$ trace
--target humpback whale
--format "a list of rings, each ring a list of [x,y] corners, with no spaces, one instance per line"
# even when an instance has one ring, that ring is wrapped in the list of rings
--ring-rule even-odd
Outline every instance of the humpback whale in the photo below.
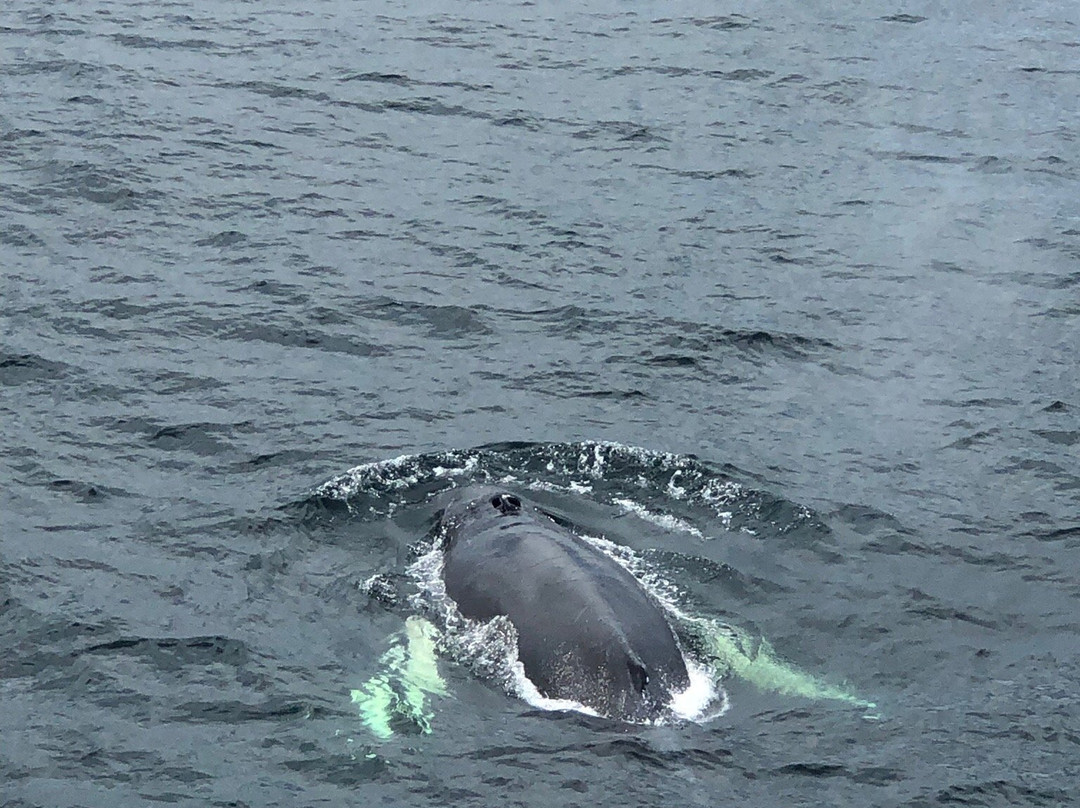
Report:
[[[607,717],[632,721],[651,720],[663,714],[675,694],[689,687],[689,675],[680,646],[662,608],[624,567],[519,495],[501,488],[472,486],[452,492],[440,518],[445,543],[443,574],[446,591],[464,617],[482,622],[503,615],[516,629],[518,652],[526,676],[544,697],[575,701]]]

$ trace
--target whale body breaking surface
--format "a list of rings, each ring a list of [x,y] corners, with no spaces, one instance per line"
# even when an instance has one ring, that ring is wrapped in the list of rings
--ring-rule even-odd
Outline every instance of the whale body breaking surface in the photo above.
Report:
[[[486,486],[470,486],[451,493],[440,519],[445,543],[443,577],[446,591],[464,618],[485,622],[502,615],[512,623],[517,635],[518,656],[528,679],[544,698],[575,702],[602,715],[628,721],[650,721],[667,713],[675,696],[690,687],[690,676],[680,645],[662,608],[625,567],[557,522],[533,504],[504,489]]]

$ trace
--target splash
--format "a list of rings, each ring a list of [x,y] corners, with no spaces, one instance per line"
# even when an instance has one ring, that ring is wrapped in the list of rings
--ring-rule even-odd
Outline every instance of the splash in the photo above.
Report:
[[[670,514],[655,513],[644,506],[628,498],[617,498],[613,502],[623,508],[626,512],[634,514],[643,520],[649,522],[669,531],[678,531],[687,533],[699,539],[704,539],[705,535],[698,529],[685,520],[681,519]],[[729,521],[731,514],[727,514]]]
[[[746,488],[718,469],[694,458],[607,442],[588,441],[564,444],[503,443],[470,449],[404,456],[359,465],[321,485],[314,496],[341,501],[359,518],[388,516],[400,508],[429,502],[443,490],[471,482],[495,483],[588,498],[609,504],[667,531],[684,533],[704,542],[712,538],[672,507],[678,502],[713,512],[724,530],[757,533],[764,523],[777,536],[798,527],[826,536],[829,530],[812,512],[763,492]],[[414,610],[431,618],[409,617],[404,632],[379,660],[379,672],[351,694],[365,724],[379,738],[389,738],[394,731],[431,732],[431,698],[447,693],[437,668],[437,654],[452,660],[539,709],[593,712],[580,704],[547,699],[529,681],[518,658],[516,630],[505,618],[481,624],[464,619],[444,590],[439,535],[414,548],[416,561],[407,568],[418,589],[408,600]],[[580,534],[631,572],[664,609],[679,638],[692,680],[687,689],[673,698],[670,718],[705,722],[723,713],[729,704],[722,680],[733,676],[763,690],[800,698],[833,700],[871,710],[873,703],[800,669],[777,654],[768,642],[712,617],[689,613],[678,587],[631,549],[602,538]]]
[[[361,464],[323,483],[313,491],[315,496],[344,502],[353,512],[385,516],[385,497],[428,486],[449,487],[460,477],[477,482],[499,482],[589,495],[599,500],[632,502],[632,492],[662,492],[670,499],[706,505],[718,515],[725,527],[730,528],[734,511],[759,509],[761,493],[750,491],[718,470],[691,456],[654,451],[613,442],[585,441],[573,443],[532,444],[528,443],[502,443],[470,449],[408,455]]]

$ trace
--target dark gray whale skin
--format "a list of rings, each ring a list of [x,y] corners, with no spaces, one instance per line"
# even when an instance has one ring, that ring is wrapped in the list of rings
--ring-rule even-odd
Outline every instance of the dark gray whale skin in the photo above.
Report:
[[[528,501],[505,489],[475,486],[452,491],[445,506],[441,521],[446,543],[443,575],[447,593],[465,617],[483,622],[499,615],[507,616],[517,631],[519,656],[528,678],[545,697],[574,700],[610,718],[640,722],[658,717],[670,702],[673,693],[687,688],[689,681],[683,654],[662,609],[627,570],[604,553],[559,524]]]

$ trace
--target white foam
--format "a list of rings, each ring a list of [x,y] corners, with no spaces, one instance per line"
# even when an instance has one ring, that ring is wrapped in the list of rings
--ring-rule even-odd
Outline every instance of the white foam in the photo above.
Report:
[[[729,705],[726,693],[715,681],[714,676],[707,668],[686,658],[684,653],[684,659],[689,677],[689,684],[685,690],[674,694],[669,707],[673,714],[680,719],[704,723],[718,717],[727,711]]]
[[[569,699],[554,699],[543,696],[525,673],[523,665],[517,657],[517,651],[514,647],[514,656],[510,664],[511,679],[509,683],[511,692],[536,709],[548,711],[573,711],[592,716],[599,716],[597,712],[583,704]]]
[[[535,481],[530,481],[526,486],[531,490],[550,492],[563,492],[567,491],[566,487],[550,482],[537,480]]]
[[[596,479],[603,479],[604,475],[604,468],[607,461],[604,451],[605,448],[627,449],[628,447],[613,443],[598,442],[596,443],[586,443],[582,446],[582,450],[578,460],[579,467],[589,463],[588,450],[592,448],[592,461],[595,465],[590,472],[590,476]]]
[[[639,581],[643,588],[655,598],[666,611],[673,615],[680,614],[677,605],[679,594],[678,590],[672,583],[649,567],[633,549],[604,538],[582,533],[579,537],[595,546],[622,566]]]
[[[399,490],[409,488],[424,480],[433,480],[472,474],[480,462],[476,455],[457,452],[445,452],[436,456],[448,465],[438,465],[422,473],[419,468],[419,461],[425,455],[407,454],[392,458],[357,465],[315,488],[315,495],[347,500],[366,489],[374,480],[390,488]],[[417,468],[409,471],[410,464],[417,464]]]
[[[628,498],[614,499],[613,502],[621,507],[627,512],[633,513],[640,518],[672,532],[684,532],[701,539],[705,538],[704,534],[697,528],[688,522],[670,514],[656,513],[648,509],[644,506]]]

